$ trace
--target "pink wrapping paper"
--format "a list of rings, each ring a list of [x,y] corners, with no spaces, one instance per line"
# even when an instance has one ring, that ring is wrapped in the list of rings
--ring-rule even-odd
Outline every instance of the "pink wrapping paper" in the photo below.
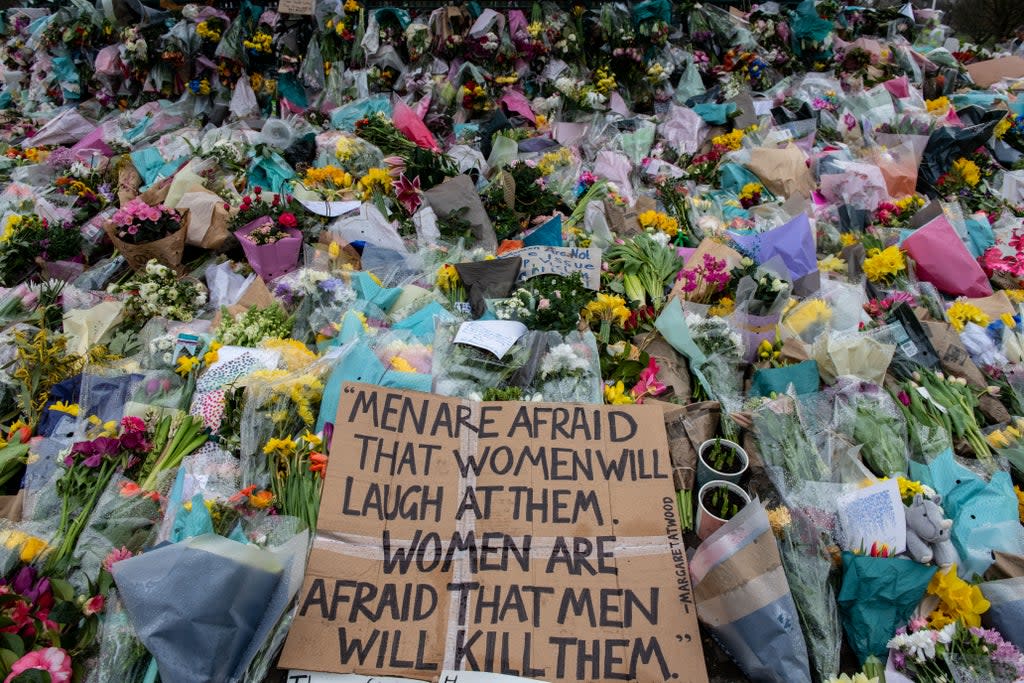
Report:
[[[433,135],[423,122],[409,106],[401,98],[396,98],[393,111],[393,122],[397,129],[418,146],[435,151],[440,151]]]
[[[114,155],[113,151],[103,140],[104,128],[99,126],[71,147],[71,150],[76,153],[77,158],[84,159],[90,156],[91,152],[102,154],[103,156],[110,157]]]
[[[939,216],[920,228],[903,241],[902,246],[916,264],[916,274],[919,279],[930,282],[941,292],[954,296],[983,297],[991,295],[993,291],[981,267],[971,255],[945,216]]]
[[[520,92],[516,90],[507,90],[504,95],[500,98],[499,102],[510,112],[518,114],[528,119],[531,123],[536,124],[536,117],[526,97]]]
[[[887,91],[895,97],[901,99],[906,98],[910,96],[909,81],[906,76],[900,76],[902,77],[891,79],[883,84]]]

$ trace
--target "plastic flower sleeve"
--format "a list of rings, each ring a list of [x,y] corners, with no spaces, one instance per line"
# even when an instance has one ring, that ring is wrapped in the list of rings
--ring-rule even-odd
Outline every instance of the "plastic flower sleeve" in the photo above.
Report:
[[[142,491],[136,483],[121,477],[114,477],[101,497],[85,529],[79,538],[74,556],[78,569],[72,576],[72,580],[83,583],[90,577],[97,576],[105,558],[112,552],[125,549],[133,553],[138,553],[151,546],[156,536],[156,527],[161,517],[161,502],[158,494]],[[80,590],[86,591],[86,585],[79,585]]]
[[[206,683],[239,681],[262,643],[299,587],[303,571],[295,571],[305,553],[307,540],[306,534],[296,535],[291,542],[272,550],[242,544],[210,534],[176,543],[115,564],[113,574],[126,608],[141,640],[158,661],[162,681],[169,683]],[[199,581],[210,590],[194,591]]]
[[[709,628],[713,636],[747,675],[756,681],[786,683],[810,682],[807,653],[798,612],[790,590],[765,509],[759,500],[754,500],[699,546],[690,563],[699,620]]]
[[[100,636],[100,646],[97,669],[98,681],[118,680],[124,683],[142,683],[152,657],[139,639],[127,613],[115,589],[108,594]]]

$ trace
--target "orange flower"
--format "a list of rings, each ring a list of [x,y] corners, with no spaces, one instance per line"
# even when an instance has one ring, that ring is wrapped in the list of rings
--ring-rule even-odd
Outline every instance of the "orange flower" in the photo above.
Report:
[[[505,239],[498,247],[495,255],[499,256],[508,252],[524,248],[525,244],[522,240],[509,240]]]
[[[131,497],[140,493],[142,488],[136,483],[131,481],[122,481],[120,487],[120,494],[125,497]]]
[[[228,500],[229,503],[234,504],[241,503],[254,494],[256,490],[256,485],[250,485],[232,496]]]
[[[263,490],[249,495],[249,503],[253,508],[262,509],[269,507],[272,503],[275,496],[270,490]]]
[[[311,452],[309,457],[310,461],[310,465],[309,468],[311,472],[319,473],[322,479],[326,474],[327,462],[328,458],[327,455],[315,452]]]

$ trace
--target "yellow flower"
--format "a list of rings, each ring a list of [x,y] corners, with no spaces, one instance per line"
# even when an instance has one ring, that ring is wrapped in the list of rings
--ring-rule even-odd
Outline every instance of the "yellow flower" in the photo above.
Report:
[[[724,147],[731,151],[735,151],[740,149],[744,136],[744,132],[738,128],[729,133],[717,136],[712,139],[712,145],[718,147]]]
[[[840,242],[844,248],[845,247],[852,246],[858,243],[859,240],[855,234],[851,232],[845,232],[840,234]]]
[[[1009,298],[1013,303],[1024,303],[1024,289],[1006,289],[1008,290],[1003,290]]]
[[[363,193],[364,198],[375,192],[379,192],[383,194],[389,193],[392,187],[393,183],[391,176],[387,170],[383,168],[371,168],[359,181],[359,185]]]
[[[199,358],[192,356],[180,356],[177,362],[177,366],[175,370],[176,373],[183,376],[188,375],[195,368],[199,365]]]
[[[834,255],[830,255],[818,261],[819,271],[826,272],[842,273],[846,271],[847,267],[845,260]]]
[[[70,404],[62,401],[58,401],[49,407],[50,410],[65,413],[75,417],[79,415],[80,408],[78,404]]]
[[[950,102],[948,98],[944,96],[926,101],[927,112],[933,115],[938,116],[945,114],[950,109]]]
[[[295,339],[271,339],[263,342],[260,347],[279,353],[285,367],[291,372],[305,368],[318,358],[317,354],[312,352],[305,344]]]
[[[23,221],[23,216],[16,214],[12,214],[6,219],[3,232],[0,236],[0,242],[5,242],[9,241]]]
[[[1012,315],[1008,313],[1004,313],[1000,315],[1000,319],[1007,328],[1012,329],[1016,327],[1016,323]]]
[[[263,449],[264,454],[270,455],[275,454],[286,457],[294,453],[296,448],[296,442],[288,437],[282,439],[274,438],[269,439]]]
[[[914,496],[919,494],[924,495],[925,491],[924,487],[920,482],[902,477],[897,477],[897,481],[900,493],[900,497],[905,501],[912,500]]]
[[[645,229],[651,228],[665,233],[670,237],[675,237],[678,233],[678,221],[664,213],[652,210],[641,213],[636,217],[641,227]]]
[[[340,245],[336,242],[332,241],[328,247],[328,251],[329,257],[333,259],[337,259],[340,255],[341,251]]]
[[[1006,433],[998,429],[993,431],[986,436],[986,439],[990,446],[994,448],[1005,448],[1010,447],[1011,443]]]
[[[343,6],[344,12],[351,13],[359,11],[361,9],[361,5],[355,0],[346,0]]]
[[[872,283],[888,283],[893,278],[906,271],[906,262],[903,254],[898,246],[893,245],[884,249],[873,249],[869,250],[863,264],[864,273]]]
[[[320,436],[308,430],[302,435],[301,439],[308,444],[313,448],[317,448],[322,445],[323,442]]]
[[[33,536],[28,536],[21,548],[20,553],[20,560],[24,563],[30,563],[48,547],[47,543],[41,539]]]
[[[1002,139],[1007,131],[1011,128],[1011,121],[1007,118],[1002,118],[994,129],[994,136],[998,139]]]
[[[624,298],[618,296],[599,293],[596,299],[587,304],[582,311],[585,318],[589,321],[606,321],[615,322],[619,325],[624,325],[631,315]]]
[[[980,169],[975,162],[965,158],[961,158],[954,161],[951,171],[951,174],[971,187],[978,185],[981,179]]]
[[[778,537],[791,525],[792,521],[791,515],[787,507],[783,506],[767,509],[767,514],[770,526],[774,534]]]
[[[927,592],[938,597],[940,602],[937,612],[936,619],[951,618],[956,621],[961,621],[966,627],[977,627],[981,625],[980,615],[989,610],[990,604],[984,597],[979,587],[968,583],[959,577],[956,572],[956,564],[945,570],[941,570],[934,575],[928,586]]]
[[[708,316],[726,317],[732,313],[735,308],[735,302],[732,298],[725,296],[720,299],[718,303],[711,305],[708,310]]]
[[[823,324],[829,321],[832,315],[832,308],[823,299],[808,299],[793,308],[784,319],[786,326],[794,332],[800,334],[815,324]]]
[[[954,328],[958,332],[962,331],[968,322],[972,322],[982,327],[987,327],[990,321],[989,317],[978,307],[962,299],[957,299],[946,312],[947,318],[949,322]]]
[[[764,189],[760,183],[748,183],[743,186],[739,194],[740,199],[745,199],[743,198],[751,199],[756,195],[763,194]]]
[[[391,368],[400,372],[416,372],[416,368],[409,363],[406,359],[396,355],[391,359],[390,364]]]
[[[1022,524],[1024,524],[1024,492],[1018,487],[1014,485],[1014,492],[1015,492],[1018,504],[1018,516]]]
[[[460,288],[462,284],[460,277],[455,267],[450,264],[444,264],[438,269],[436,279],[436,284],[441,291],[448,293],[453,293],[456,288]]]
[[[263,490],[249,495],[248,499],[250,506],[256,509],[264,509],[268,507],[273,503],[274,495],[270,490]]]
[[[304,177],[304,184],[308,187],[315,188],[319,187],[336,190],[344,190],[352,187],[353,181],[351,174],[334,165],[329,165],[324,167],[308,169]]]
[[[606,385],[604,388],[604,398],[606,404],[617,405],[623,405],[635,403],[634,399],[630,393],[626,390],[622,381],[618,381],[613,385]]]
[[[217,362],[219,358],[219,351],[223,346],[220,342],[214,341],[210,345],[209,350],[204,354],[203,361],[206,366],[210,366]]]

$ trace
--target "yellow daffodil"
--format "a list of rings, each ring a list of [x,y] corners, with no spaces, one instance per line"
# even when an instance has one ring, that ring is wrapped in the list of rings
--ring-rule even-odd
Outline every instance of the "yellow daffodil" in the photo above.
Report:
[[[928,586],[927,593],[939,597],[940,603],[935,615],[937,621],[948,619],[961,622],[968,627],[977,627],[981,625],[980,616],[988,610],[990,605],[977,585],[973,585],[960,578],[956,572],[956,564],[945,570],[941,570],[934,575]]]
[[[270,455],[275,454],[284,457],[288,456],[294,453],[296,448],[296,442],[290,438],[286,437],[282,439],[276,438],[272,438],[268,440],[263,449],[264,454]]]
[[[818,261],[819,271],[824,272],[842,273],[847,271],[847,265],[845,260],[834,255],[830,255]]]
[[[649,228],[663,232],[670,237],[675,237],[678,233],[678,221],[664,213],[652,210],[638,214],[637,219],[641,227],[645,229]]]
[[[975,187],[980,183],[981,177],[981,173],[979,168],[975,162],[965,158],[961,158],[954,161],[951,171],[951,174],[971,187]]]
[[[59,401],[51,405],[49,409],[55,411],[65,413],[75,417],[79,416],[80,408],[78,404],[70,403]]]
[[[972,322],[982,327],[987,327],[990,322],[989,317],[979,308],[963,299],[959,299],[952,304],[946,312],[947,318],[956,331],[961,332],[965,327],[968,322]]]
[[[626,390],[622,381],[619,381],[612,385],[606,385],[604,388],[604,398],[606,404],[615,405],[625,405],[635,403],[634,399],[630,393]]]
[[[359,180],[359,185],[365,197],[375,192],[386,194],[390,192],[393,185],[393,181],[388,171],[383,168],[371,168],[366,172],[368,173]]]
[[[224,346],[220,342],[214,341],[210,345],[209,350],[204,354],[203,359],[204,364],[208,367],[217,362],[219,358],[219,350]]]
[[[932,99],[925,102],[928,113],[937,116],[943,115],[950,109],[950,101],[947,97],[943,96],[938,98]]]
[[[400,356],[395,356],[391,359],[390,364],[391,368],[400,372],[416,372],[416,368],[404,358]]]
[[[453,293],[456,289],[461,287],[461,280],[455,267],[450,264],[444,264],[437,270],[436,281],[437,287],[442,291],[448,293]]]
[[[906,261],[903,253],[898,246],[893,245],[882,249],[870,249],[863,263],[864,273],[872,283],[888,283],[906,271]]]
[[[716,147],[723,147],[730,151],[735,151],[740,149],[744,136],[744,132],[738,128],[729,133],[717,136],[712,139],[712,145]]]
[[[840,234],[840,242],[844,248],[845,247],[852,246],[858,243],[859,240],[855,234],[850,232],[845,232]]]
[[[193,356],[180,356],[178,359],[175,371],[178,374],[184,376],[189,374],[198,366],[200,362],[198,358]]]
[[[710,306],[708,310],[708,316],[727,317],[735,310],[735,301],[730,297],[724,296],[716,303]]]
[[[596,299],[587,304],[583,310],[584,317],[590,321],[605,321],[614,322],[621,326],[629,319],[630,314],[624,298],[618,296],[599,293]]]

